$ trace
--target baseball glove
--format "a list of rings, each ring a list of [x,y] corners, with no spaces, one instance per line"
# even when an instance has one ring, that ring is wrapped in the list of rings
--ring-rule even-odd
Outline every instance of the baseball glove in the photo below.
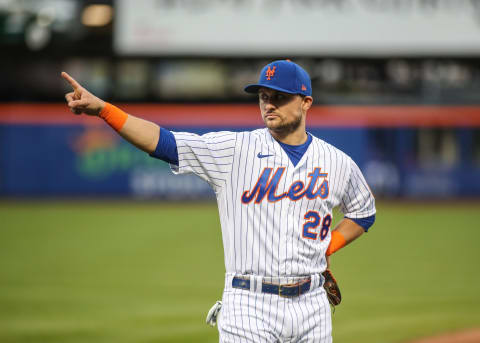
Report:
[[[341,295],[340,290],[337,283],[330,270],[328,269],[321,274],[324,276],[325,280],[323,286],[326,291],[327,297],[329,302],[332,306],[336,306],[340,304],[341,302]]]

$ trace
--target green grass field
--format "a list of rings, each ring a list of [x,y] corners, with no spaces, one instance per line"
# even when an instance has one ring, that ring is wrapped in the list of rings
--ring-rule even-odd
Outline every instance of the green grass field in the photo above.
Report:
[[[0,342],[49,342],[218,342],[217,330],[207,326],[204,321],[206,313],[212,304],[221,297],[224,270],[220,228],[215,204],[194,204],[71,202],[21,202],[11,203],[4,201],[0,203]],[[335,343],[380,343],[399,342],[436,333],[480,326],[480,224],[480,203],[430,205],[418,203],[411,205],[379,202],[376,223],[369,233],[332,257],[332,268],[342,289],[343,301],[333,316],[334,339]]]

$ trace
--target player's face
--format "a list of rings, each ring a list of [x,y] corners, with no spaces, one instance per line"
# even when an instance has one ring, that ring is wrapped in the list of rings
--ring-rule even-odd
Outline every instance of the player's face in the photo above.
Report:
[[[259,102],[262,118],[268,129],[278,134],[287,135],[298,130],[305,130],[305,119],[306,111],[310,108],[312,101],[311,97],[304,97],[297,95],[282,92],[266,88],[260,88],[259,93]]]

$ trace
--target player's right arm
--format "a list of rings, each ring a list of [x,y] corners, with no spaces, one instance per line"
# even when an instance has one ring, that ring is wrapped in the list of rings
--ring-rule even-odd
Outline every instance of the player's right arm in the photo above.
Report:
[[[107,121],[123,138],[140,149],[148,153],[154,152],[159,141],[160,133],[160,127],[155,123],[127,114],[114,106],[105,102],[91,93],[83,87],[73,78],[64,71],[61,75],[71,86],[73,91],[66,94],[65,97],[68,106],[73,113],[78,114],[84,114],[101,117]]]

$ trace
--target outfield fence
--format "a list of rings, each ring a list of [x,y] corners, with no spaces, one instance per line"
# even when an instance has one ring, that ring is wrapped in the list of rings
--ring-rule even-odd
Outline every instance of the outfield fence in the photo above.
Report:
[[[166,163],[152,158],[128,144],[98,118],[72,115],[64,104],[28,104],[10,103],[0,105],[0,196],[114,196],[175,199],[192,199],[213,198],[213,193],[205,182],[195,176],[174,176]],[[375,193],[387,197],[480,197],[480,106],[314,106],[309,113],[307,121],[309,132],[348,153],[361,168]],[[263,126],[257,105],[175,105],[119,104],[128,112],[155,122],[172,131],[186,131],[201,134],[211,131],[231,130],[236,131],[249,130]]]

